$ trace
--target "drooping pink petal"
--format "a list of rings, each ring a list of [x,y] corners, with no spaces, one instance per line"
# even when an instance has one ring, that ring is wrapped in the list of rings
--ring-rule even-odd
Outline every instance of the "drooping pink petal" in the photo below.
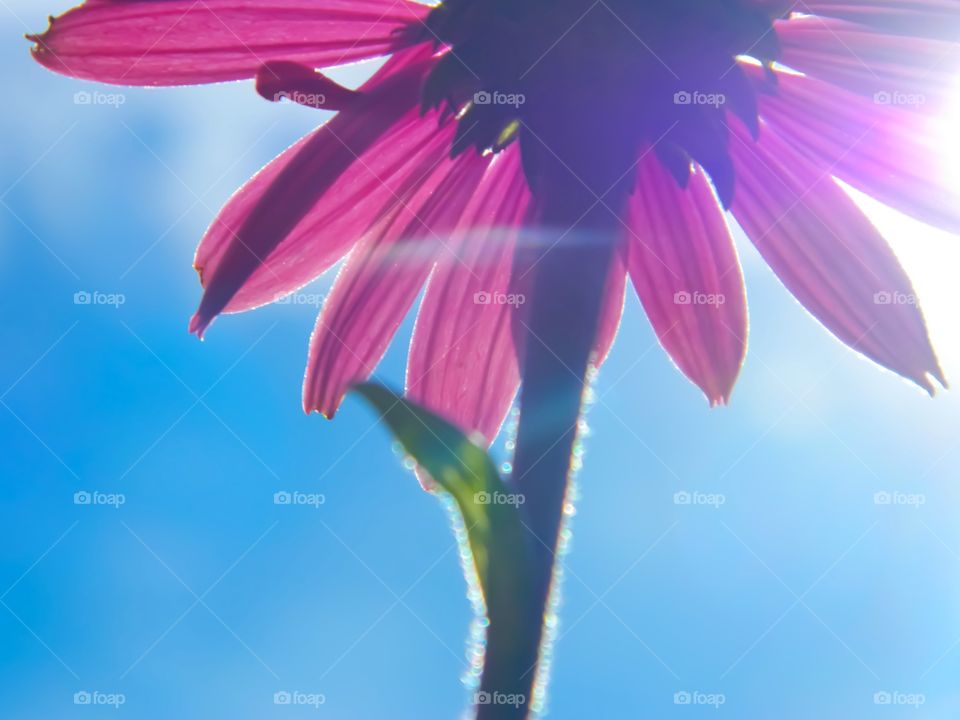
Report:
[[[396,204],[401,201],[420,180],[448,154],[454,126],[438,127],[435,113],[423,118],[413,111],[375,143],[341,174],[295,227],[250,275],[224,308],[224,312],[241,312],[277,300],[316,278],[344,255],[360,236]],[[240,225],[219,218],[209,232],[237,243],[236,236],[228,231]],[[214,250],[213,242],[201,246],[202,250]],[[199,267],[204,269],[204,259],[198,255]],[[214,263],[221,260],[220,256],[211,256]],[[231,210],[242,211],[240,204]]]
[[[262,66],[256,73],[256,90],[261,96],[270,101],[275,102],[286,100],[309,107],[336,111],[345,109],[359,99],[359,93],[337,83],[322,73],[310,67],[289,61],[272,61]]]
[[[702,170],[698,169],[691,175],[687,189],[681,189],[651,153],[639,164],[637,185],[629,210],[629,269],[632,282],[662,345],[682,372],[702,389],[712,405],[728,401],[745,355],[747,332],[746,302],[740,265],[730,233],[718,203]]]
[[[784,65],[827,82],[847,88],[876,102],[912,110],[933,110],[956,91],[957,70],[960,66],[960,50],[956,43],[888,34],[857,24],[835,19],[808,16],[777,21],[775,27],[782,49],[781,61]]]
[[[885,240],[829,174],[829,169],[819,168],[791,147],[770,128],[764,127],[756,144],[739,127],[734,130],[731,148],[737,172],[738,187],[732,212],[762,256],[794,296],[839,339],[871,359],[933,392],[929,375],[944,383],[911,283]]]
[[[803,0],[802,3],[792,4],[794,9],[807,13],[838,18],[860,23],[889,32],[922,37],[940,38],[955,41],[960,25],[960,1],[956,0]]]
[[[455,236],[445,249],[430,280],[418,314],[407,365],[406,392],[409,397],[429,407],[468,432],[479,432],[488,443],[494,439],[507,413],[519,383],[518,361],[511,334],[511,317],[528,299],[511,293],[510,284],[515,244],[530,198],[515,144],[496,157],[465,211]]]
[[[160,86],[206,83],[251,78],[266,61],[289,60],[316,67],[326,67],[383,55],[401,48],[404,40],[396,31],[425,17],[429,7],[405,0],[91,0],[54,19],[45,34],[29,37],[35,42],[34,57],[47,68],[71,76],[114,84]]]
[[[836,86],[808,77],[778,73],[775,93],[760,95],[760,114],[769,127],[818,165],[852,186],[890,206],[927,223],[960,233],[960,189],[947,180],[947,164],[933,119],[925,115],[880,105]],[[747,69],[760,82],[757,70]]]
[[[327,417],[332,417],[349,385],[369,377],[427,278],[446,239],[456,226],[490,159],[470,150],[453,160],[445,159],[420,184],[409,201],[398,206],[352,251],[338,277],[318,319],[312,338],[304,385],[303,403],[306,411],[317,410]]]
[[[418,48],[395,55],[362,89],[358,98],[314,133],[300,141],[262,170],[227,203],[199,245],[195,263],[206,291],[190,329],[201,334],[218,313],[243,311],[278,299],[318,276],[344,255],[351,245],[418,181],[424,164],[432,168],[443,156],[454,129],[451,124],[438,128],[436,112],[422,117],[416,107],[417,91],[429,58]]]

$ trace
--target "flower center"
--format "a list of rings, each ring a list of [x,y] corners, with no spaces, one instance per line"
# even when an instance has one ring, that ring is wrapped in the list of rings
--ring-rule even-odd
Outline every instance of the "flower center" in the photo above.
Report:
[[[695,161],[710,175],[721,201],[728,206],[733,192],[733,168],[728,152],[728,112],[736,115],[755,133],[757,126],[756,96],[737,59],[744,55],[768,66],[778,57],[779,47],[772,20],[784,10],[780,0],[446,0],[429,14],[422,38],[448,47],[423,88],[423,107],[442,107],[459,118],[454,154],[471,147],[494,152],[519,139],[526,172],[534,192],[557,159],[598,192],[628,176],[639,153],[652,148],[683,186]]]

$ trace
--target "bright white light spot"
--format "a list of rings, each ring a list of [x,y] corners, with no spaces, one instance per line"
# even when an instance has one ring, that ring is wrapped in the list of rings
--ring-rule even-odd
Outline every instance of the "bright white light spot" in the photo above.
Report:
[[[853,197],[890,243],[912,281],[926,319],[933,344],[949,381],[960,384],[960,266],[960,237],[930,227],[852,191]],[[931,119],[929,141],[941,150],[942,164],[934,179],[960,196],[960,79],[952,103],[941,115]]]
[[[890,243],[911,280],[925,316],[932,341],[948,380],[955,384],[960,381],[960,322],[957,315],[960,310],[960,238],[922,224],[861,195],[857,195],[855,199]]]
[[[941,116],[937,118],[934,127],[935,140],[939,142],[944,150],[944,169],[945,181],[953,188],[960,191],[960,78],[958,78],[952,96],[952,100]]]

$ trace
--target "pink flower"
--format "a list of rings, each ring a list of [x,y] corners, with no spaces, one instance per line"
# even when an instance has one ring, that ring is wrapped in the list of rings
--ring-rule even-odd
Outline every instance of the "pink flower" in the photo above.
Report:
[[[669,357],[715,403],[727,402],[747,349],[747,308],[740,266],[723,209],[727,208],[789,291],[841,341],[932,392],[931,378],[944,382],[920,312],[909,280],[885,241],[838,183],[837,179],[925,223],[960,231],[960,197],[937,181],[940,153],[923,129],[948,89],[958,55],[947,38],[960,16],[958,0],[809,0],[794,14],[779,0],[672,0],[668,10],[662,3],[513,0],[448,0],[436,9],[400,0],[90,0],[53,21],[45,34],[33,37],[36,60],[59,73],[111,83],[161,86],[255,78],[261,95],[340,111],[262,170],[231,198],[202,239],[195,260],[205,292],[190,329],[201,335],[218,314],[249,310],[294,292],[347,256],[312,337],[304,387],[304,408],[333,416],[348,385],[369,376],[425,285],[406,370],[408,394],[490,440],[496,434],[520,382],[510,318],[524,306],[520,246],[537,225],[551,143],[572,136],[585,157],[609,142],[605,128],[623,128],[621,161],[608,203],[622,225],[622,242],[609,276],[594,361],[599,365],[616,336],[628,275]],[[357,92],[342,88],[314,69],[385,55],[392,56]]]

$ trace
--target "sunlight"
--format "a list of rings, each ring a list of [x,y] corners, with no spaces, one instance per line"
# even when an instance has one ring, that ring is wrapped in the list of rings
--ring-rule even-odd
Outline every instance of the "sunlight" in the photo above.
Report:
[[[956,190],[960,184],[960,127],[960,73],[954,83],[950,102],[944,109],[942,113],[933,120],[932,133],[934,141],[943,149],[943,181],[946,186]]]
[[[957,321],[956,312],[959,290],[957,276],[960,265],[960,243],[956,237],[923,224],[857,193],[857,201],[890,243],[912,281],[927,321],[932,341],[948,380],[955,383],[960,375],[960,325]]]
[[[960,287],[958,276],[960,269],[960,241],[957,237],[919,222],[887,207],[859,193],[853,192],[855,199],[890,242],[912,280],[928,324],[933,343],[948,379],[957,382],[960,375],[960,325],[956,317]],[[933,121],[932,132],[935,140],[942,149],[944,184],[955,189],[960,186],[960,81],[959,79],[953,101],[944,113]]]

